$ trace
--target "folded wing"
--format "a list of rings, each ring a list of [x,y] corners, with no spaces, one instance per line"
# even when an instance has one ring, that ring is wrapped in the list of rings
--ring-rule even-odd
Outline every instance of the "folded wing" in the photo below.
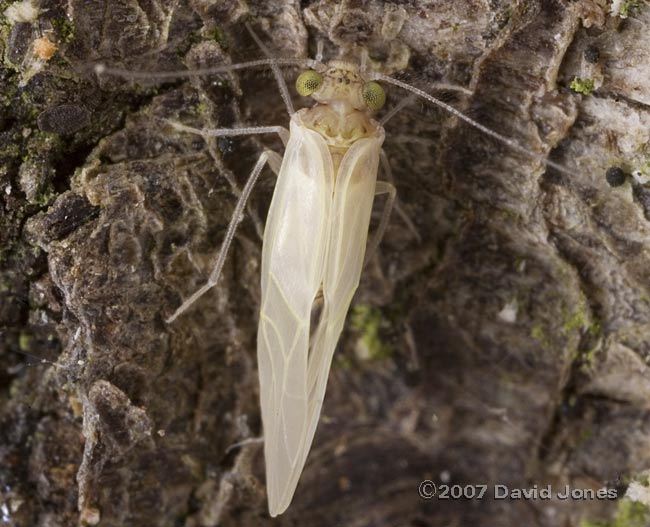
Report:
[[[299,447],[298,470],[294,471],[288,484],[289,493],[285,494],[279,509],[283,512],[289,505],[312,444],[322,405],[334,351],[343,327],[350,302],[358,286],[364,259],[377,175],[377,167],[382,137],[358,140],[348,151],[342,161],[337,174],[330,218],[329,239],[323,274],[323,307],[320,320],[311,342],[307,366],[306,384],[308,405],[305,420],[306,429],[301,430],[302,435]]]
[[[306,457],[314,435],[322,406],[333,355],[345,322],[346,315],[359,282],[364,260],[378,168],[379,153],[383,139],[382,135],[357,141],[346,154],[338,170],[331,215],[330,239],[327,253],[323,283],[324,304],[320,321],[313,338],[309,355],[307,380],[309,405],[308,410],[309,425],[304,453]]]
[[[307,373],[311,308],[322,283],[329,228],[329,221],[334,178],[331,157],[325,143],[320,135],[300,125],[294,117],[291,123],[291,133],[267,218],[262,258],[262,300],[257,343],[262,415],[264,429],[267,488],[270,514],[274,516],[284,511],[292,498],[305,458],[303,454],[308,423],[308,400]]]
[[[383,135],[358,140],[346,153],[334,178],[331,156],[321,136],[303,127],[293,118],[291,125],[291,135],[267,219],[262,260],[262,304],[258,334],[258,354],[269,510],[272,517],[284,512],[290,503],[311,446],[321,409],[332,359],[352,297],[358,286],[364,258],[376,181],[379,156]],[[310,343],[310,317],[315,296],[322,287],[324,301],[320,321]]]

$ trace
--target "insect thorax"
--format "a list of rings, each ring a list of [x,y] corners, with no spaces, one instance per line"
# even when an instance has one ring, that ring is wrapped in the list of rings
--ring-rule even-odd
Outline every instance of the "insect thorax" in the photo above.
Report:
[[[324,138],[332,153],[342,154],[353,144],[360,139],[368,137],[378,137],[381,133],[381,126],[364,112],[352,109],[344,112],[335,107],[336,101],[329,104],[317,104],[311,108],[300,110],[300,116],[305,126],[317,132]]]

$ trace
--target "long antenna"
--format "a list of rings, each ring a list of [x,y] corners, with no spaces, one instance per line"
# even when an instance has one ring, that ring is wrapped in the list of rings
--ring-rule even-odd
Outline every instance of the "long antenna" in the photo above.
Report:
[[[94,72],[99,75],[111,75],[127,79],[144,79],[148,80],[159,79],[176,79],[194,77],[200,75],[209,75],[250,68],[280,66],[300,66],[308,68],[316,68],[323,65],[312,59],[286,58],[266,58],[242,63],[225,65],[191,70],[180,70],[157,72],[135,71],[119,68],[114,68],[101,63],[94,65]]]
[[[12,350],[13,352],[33,360],[37,362],[32,363],[28,363],[27,366],[35,366],[38,364],[47,364],[52,366],[58,369],[64,369],[60,365],[50,360],[31,353],[30,352],[26,352],[22,350]]]
[[[522,146],[514,140],[498,133],[474,120],[452,106],[436,98],[422,90],[404,82],[383,74],[375,73],[372,78],[397,86],[410,92],[430,102],[446,111],[487,135],[495,139],[508,147],[533,159],[566,175],[573,176],[574,173],[563,166],[559,164],[549,160],[544,156],[528,149]]]

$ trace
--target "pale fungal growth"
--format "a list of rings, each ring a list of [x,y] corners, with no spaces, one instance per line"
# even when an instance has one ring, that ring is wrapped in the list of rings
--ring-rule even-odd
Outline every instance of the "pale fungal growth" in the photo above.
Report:
[[[650,508],[650,486],[648,483],[648,479],[650,476],[650,471],[644,471],[640,476],[630,483],[626,492],[625,497],[633,501],[638,502]],[[645,484],[641,483],[645,481]]]
[[[650,183],[650,172],[646,166],[644,169],[637,169],[632,171],[631,174],[636,183],[643,185]]]
[[[23,1],[16,2],[10,5],[4,12],[6,18],[10,25],[13,25],[17,23],[32,23],[36,21],[41,10],[30,0],[21,0]]]
[[[50,59],[55,54],[57,50],[57,46],[45,36],[36,39],[33,44],[33,52],[38,58],[46,61]]]
[[[92,507],[88,507],[80,510],[80,521],[84,524],[91,526],[99,524],[101,517],[100,511],[96,508]]]
[[[32,46],[32,54],[25,57],[23,64],[24,68],[19,86],[25,86],[32,78],[43,70],[47,62],[55,55],[58,48],[55,43],[50,40],[47,36],[43,36],[33,41]]]
[[[518,303],[516,299],[514,299],[507,303],[506,303],[497,316],[501,320],[508,323],[512,323],[516,322],[518,310]]]
[[[23,70],[19,86],[23,87],[36,75],[42,71],[45,64],[48,61],[54,56],[57,50],[57,45],[46,36],[42,36],[32,41],[31,54],[25,55],[22,65]],[[7,22],[11,25],[22,23],[34,24],[38,19],[41,9],[31,0],[23,0],[12,4],[3,12]]]
[[[610,13],[615,16],[618,16],[620,12],[623,5],[627,0],[612,0],[612,2],[610,8]]]

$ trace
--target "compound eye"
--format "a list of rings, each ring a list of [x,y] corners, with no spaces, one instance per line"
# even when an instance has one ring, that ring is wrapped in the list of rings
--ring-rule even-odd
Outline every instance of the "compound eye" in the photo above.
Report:
[[[313,70],[307,70],[299,75],[296,81],[296,91],[302,96],[310,96],[320,88],[323,82],[323,78],[321,74]]]
[[[386,98],[385,92],[384,91],[380,84],[374,81],[371,81],[364,84],[362,93],[363,99],[368,109],[374,111],[378,110],[384,106]]]

